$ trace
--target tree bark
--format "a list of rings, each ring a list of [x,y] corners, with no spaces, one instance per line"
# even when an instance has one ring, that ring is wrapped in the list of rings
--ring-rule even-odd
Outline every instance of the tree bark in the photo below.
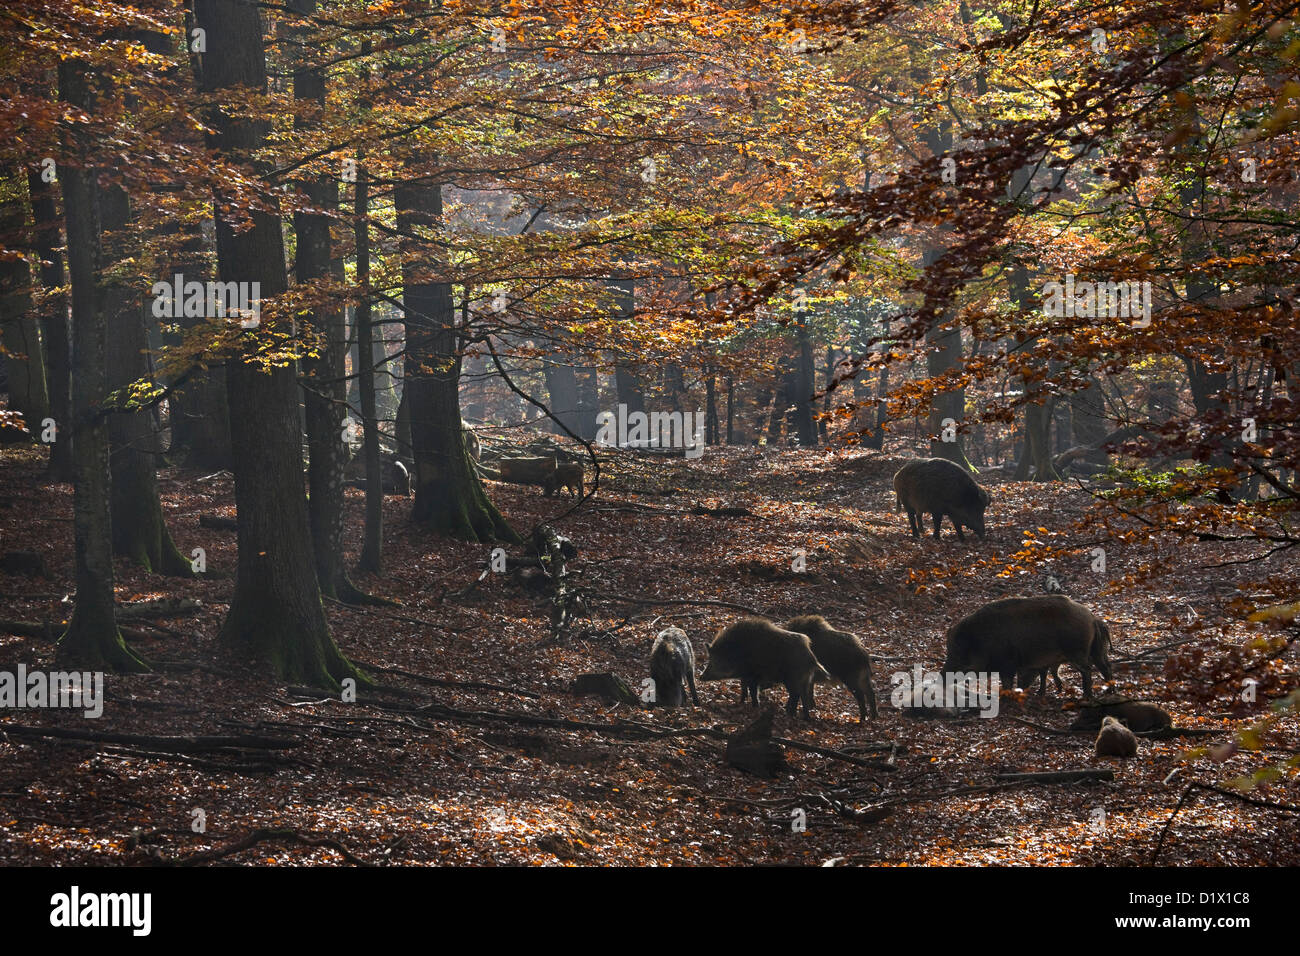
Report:
[[[346,329],[342,307],[335,305],[316,305],[305,319],[317,340],[317,348],[302,359],[306,428],[309,453],[309,520],[318,581],[322,595],[348,603],[364,603],[368,596],[356,589],[348,577],[344,559],[344,472],[349,452],[343,436],[346,390]],[[294,218],[296,237],[296,277],[304,287],[321,278],[342,279],[342,262],[333,255],[329,216],[297,211]],[[305,53],[294,69],[294,97],[308,110],[325,111],[326,89],[323,68],[310,63],[310,53]],[[337,210],[339,189],[332,175],[319,175],[302,184],[314,210]],[[375,475],[367,474],[367,504],[372,497],[383,497],[378,473],[377,428],[372,416],[369,431],[375,432]],[[291,0],[294,11],[308,18],[315,13],[317,0]],[[300,129],[309,128],[313,123],[299,111],[294,124]]]
[[[68,628],[59,641],[56,661],[62,666],[129,671],[148,671],[147,665],[125,643],[115,622],[108,431],[102,408],[107,392],[106,357],[107,332],[102,281],[103,259],[99,219],[99,170],[88,161],[95,151],[84,130],[74,128],[65,135],[66,152],[79,161],[65,165],[62,174],[71,293],[74,369],[70,369],[72,386],[70,431],[75,433],[73,461],[76,598]],[[61,61],[58,68],[60,95],[67,102],[89,113],[95,108],[84,62],[69,59]]]
[[[262,311],[260,330],[240,334],[241,353],[232,358],[227,369],[238,521],[238,569],[230,609],[219,636],[222,643],[268,663],[279,678],[315,686],[337,687],[343,678],[365,679],[340,653],[330,635],[317,583],[303,483],[296,380],[291,366],[258,360],[258,334],[292,334],[289,318]],[[233,95],[236,87],[267,90],[264,44],[257,7],[235,0],[194,0],[195,25],[206,30],[208,48],[199,77],[200,93]],[[288,288],[280,218],[273,212],[252,212],[252,227],[236,234],[231,223],[218,217],[216,229],[219,274],[222,281],[259,282],[263,301],[280,295]],[[266,122],[234,117],[217,106],[208,118],[215,148],[230,161],[245,162],[266,141]],[[218,188],[214,201],[217,209],[237,202]]]
[[[556,434],[565,435],[564,428],[560,428],[560,423],[576,434],[580,434],[580,424],[578,420],[578,393],[576,372],[572,365],[565,360],[562,355],[555,358],[545,360],[543,371],[551,412],[559,422],[551,422],[551,430]]]
[[[815,388],[815,366],[811,338],[805,321],[799,321],[796,327],[796,336],[798,347],[798,355],[795,367],[793,404],[795,424],[799,443],[802,447],[816,447],[818,443],[817,428],[813,413],[813,392]]]
[[[64,295],[53,291],[64,286],[64,264],[60,250],[60,226],[54,189],[44,181],[38,168],[28,170],[28,185],[35,229],[34,245],[42,260],[39,276],[48,297],[40,319],[47,366],[47,387],[51,414],[57,424],[56,440],[50,446],[49,478],[58,483],[72,480],[73,430],[71,424],[70,328],[68,318],[68,303]]]
[[[5,363],[10,410],[22,413],[26,428],[34,439],[40,434],[42,420],[49,416],[50,407],[46,381],[44,356],[37,319],[32,308],[32,284],[30,268],[23,258],[0,261],[0,353]],[[12,198],[0,207],[0,231],[9,236],[19,236],[24,232],[25,218],[20,189],[12,188],[21,184],[22,178],[14,178],[8,190]]]
[[[416,174],[393,190],[399,230],[404,236],[402,272],[406,338],[405,393],[408,399],[415,470],[414,521],[437,532],[472,541],[520,540],[485,493],[471,462],[462,433],[458,391],[460,360],[450,283],[430,280],[425,264],[432,260],[429,244],[412,237],[432,238],[442,226],[441,186]]]
[[[361,412],[364,430],[363,448],[366,476],[363,546],[359,561],[360,570],[377,574],[382,572],[383,503],[382,477],[374,363],[360,362],[357,371]],[[373,354],[373,331],[370,289],[370,241],[368,217],[368,179],[359,159],[354,191],[356,278],[360,297],[356,308],[357,356]],[[395,424],[399,457],[411,460],[411,446],[408,391],[404,386]]]
[[[153,371],[148,352],[147,326],[141,297],[130,287],[131,279],[117,278],[106,283],[103,293],[109,330],[107,356],[108,387],[114,407],[108,421],[110,448],[112,531],[113,552],[152,572],[184,577],[193,577],[192,564],[179,553],[167,528],[158,493],[156,469],[160,446],[153,407],[139,408],[130,402],[128,388],[134,382],[152,383]],[[120,186],[113,185],[100,188],[101,228],[106,241],[105,252],[109,264],[137,257],[140,249],[132,237],[141,224],[131,220],[129,196]]]

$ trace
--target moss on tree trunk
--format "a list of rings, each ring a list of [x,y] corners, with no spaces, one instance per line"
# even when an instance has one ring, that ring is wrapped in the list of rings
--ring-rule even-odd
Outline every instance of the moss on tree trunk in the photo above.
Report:
[[[473,541],[520,541],[517,535],[488,498],[471,463],[464,441],[458,395],[460,359],[450,283],[427,280],[428,260],[438,255],[436,245],[413,238],[403,239],[403,299],[406,335],[405,390],[410,418],[415,470],[414,521],[438,533]],[[399,231],[408,237],[435,238],[442,221],[441,186],[414,178],[394,189]]]

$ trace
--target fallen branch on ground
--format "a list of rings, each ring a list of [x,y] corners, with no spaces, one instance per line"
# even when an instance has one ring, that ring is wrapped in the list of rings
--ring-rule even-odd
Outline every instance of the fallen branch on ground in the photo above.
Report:
[[[250,848],[262,842],[287,841],[314,847],[326,847],[339,853],[349,862],[362,866],[375,865],[359,857],[340,842],[328,837],[313,837],[294,830],[261,828],[245,837],[225,845],[169,861],[166,865],[188,866],[223,858]]]

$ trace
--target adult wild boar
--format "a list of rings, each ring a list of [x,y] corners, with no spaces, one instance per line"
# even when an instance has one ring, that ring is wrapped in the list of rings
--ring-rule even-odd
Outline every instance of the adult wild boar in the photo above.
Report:
[[[1110,635],[1106,624],[1085,607],[1061,595],[1004,598],[990,603],[958,621],[948,629],[944,672],[998,672],[1005,687],[1020,673],[1052,670],[1058,663],[1069,663],[1080,671],[1085,697],[1092,697],[1091,667],[1095,665],[1108,681],[1112,676],[1109,660]]]
[[[401,494],[407,497],[411,497],[412,483],[410,472],[401,459],[393,455],[383,454],[380,459],[382,491],[386,494]],[[344,472],[345,484],[352,487],[366,488],[366,468],[364,456],[358,455],[345,465]]]
[[[756,707],[758,703],[759,685],[784,684],[790,695],[785,709],[792,717],[801,702],[804,719],[810,719],[809,709],[813,701],[813,684],[816,679],[829,679],[829,675],[813,655],[808,636],[783,629],[768,621],[749,617],[723,628],[710,646],[707,665],[700,680],[741,679],[741,703],[750,695]]]
[[[824,618],[814,615],[806,615],[789,620],[785,625],[786,630],[804,634],[809,638],[811,648],[820,665],[853,694],[859,707],[860,723],[864,722],[868,705],[873,719],[878,716],[873,686],[869,653],[856,635],[838,630],[827,623]]]
[[[695,660],[693,648],[687,635],[680,628],[670,627],[660,632],[651,649],[650,676],[654,682],[656,703],[666,707],[680,707],[684,705],[683,683],[688,684],[691,697],[695,705],[699,704],[695,683]]]
[[[893,480],[898,509],[907,511],[912,536],[918,539],[923,528],[923,515],[933,514],[935,538],[939,538],[943,518],[947,516],[955,528],[959,539],[964,540],[963,526],[972,529],[981,539],[985,533],[984,514],[990,500],[989,494],[977,484],[969,472],[950,461],[939,457],[908,462],[895,473]]]

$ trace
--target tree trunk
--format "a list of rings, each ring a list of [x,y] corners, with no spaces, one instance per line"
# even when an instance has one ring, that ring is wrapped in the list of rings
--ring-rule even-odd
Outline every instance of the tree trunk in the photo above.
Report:
[[[425,273],[431,257],[429,243],[404,239],[402,271],[406,337],[405,393],[408,397],[415,468],[413,521],[437,532],[473,541],[520,540],[487,496],[472,465],[463,436],[458,391],[460,362],[450,283],[431,281]],[[434,237],[442,224],[441,186],[416,177],[394,188],[399,230],[405,236]]]
[[[322,595],[349,603],[363,603],[368,597],[351,584],[344,561],[344,472],[349,452],[343,436],[346,390],[346,329],[342,307],[335,305],[314,307],[305,320],[317,338],[317,349],[302,359],[307,442],[309,447],[308,510],[318,582]],[[332,253],[329,216],[300,212],[295,214],[297,280],[303,287],[325,277],[341,280],[342,264]],[[294,70],[294,97],[324,111],[326,96],[324,70],[309,63],[310,53]],[[323,175],[310,179],[303,187],[314,209],[336,211],[338,206],[338,188],[333,176]],[[367,474],[367,504],[372,496],[382,499],[377,450],[375,474]],[[293,10],[307,18],[314,15],[317,0],[292,0]],[[313,125],[300,111],[294,123],[301,129]]]
[[[580,434],[580,424],[578,418],[578,390],[576,373],[572,365],[565,361],[562,356],[557,356],[556,360],[546,359],[543,370],[549,401],[551,414],[559,421],[551,423],[551,430],[556,434],[566,434],[560,423],[576,434]]]
[[[623,356],[615,356],[614,367],[614,374],[617,403],[626,406],[628,414],[646,411],[644,391],[638,376],[627,363]],[[614,310],[615,317],[622,322],[629,323],[633,321],[635,313],[635,285],[633,279],[617,279],[611,281],[610,286],[615,291]],[[593,407],[593,421],[595,410]]]
[[[945,458],[968,470],[973,470],[964,450],[964,438],[959,430],[953,433],[951,442],[943,440],[946,420],[959,427],[965,415],[965,389],[958,387],[936,394],[932,400],[928,421],[928,428],[930,435],[930,454],[934,457]],[[961,331],[959,327],[943,328],[940,321],[927,330],[927,377],[935,378],[959,366],[961,362]]]
[[[726,433],[726,443],[730,445],[734,444],[735,439],[734,430],[734,381],[732,377],[728,376],[726,383],[727,404]]]
[[[830,418],[833,406],[831,387],[834,378],[836,366],[836,349],[832,346],[828,346],[826,352],[825,381],[825,392],[822,402],[822,416],[818,422],[818,436],[823,443],[828,440]]]
[[[47,294],[47,306],[41,316],[42,337],[47,367],[47,387],[51,414],[57,424],[56,440],[50,446],[49,478],[57,483],[72,480],[73,431],[71,424],[70,328],[68,318],[68,303],[63,294],[52,292],[64,286],[64,268],[60,245],[60,227],[54,189],[44,181],[38,168],[28,170],[28,183],[33,215],[35,247],[42,260],[40,275],[42,284]]]
[[[146,569],[163,574],[186,577],[193,576],[192,564],[179,553],[167,528],[160,502],[156,474],[160,443],[152,407],[131,409],[127,396],[130,384],[140,381],[153,383],[153,368],[149,357],[147,325],[141,298],[132,288],[130,278],[110,280],[103,290],[106,318],[109,328],[107,356],[108,391],[113,395],[114,410],[108,420],[110,447],[112,531],[113,552]],[[142,224],[131,221],[129,196],[121,187],[112,184],[99,190],[101,229],[106,241],[105,256],[110,264],[137,258],[140,250],[133,237]]]
[[[706,445],[717,445],[719,440],[719,418],[717,408],[716,383],[716,373],[711,365],[705,369],[705,439]]]
[[[781,376],[773,392],[771,408],[767,423],[766,438],[767,446],[773,446],[779,443],[783,432],[786,416],[790,403],[790,390],[792,375],[788,370],[789,362],[783,358]]]
[[[818,443],[816,422],[813,413],[813,394],[815,387],[815,366],[811,339],[805,322],[800,321],[796,327],[798,350],[793,386],[794,419],[799,443],[802,447],[816,447]]]
[[[595,367],[578,370],[576,377],[577,393],[577,427],[575,431],[579,438],[589,442],[595,439],[597,431],[597,421],[599,397],[599,372]]]
[[[7,375],[7,388],[10,410],[22,413],[26,428],[33,438],[39,436],[43,419],[49,417],[50,408],[47,388],[43,350],[36,317],[32,309],[32,284],[29,266],[23,258],[0,261],[0,345]],[[0,232],[10,236],[22,235],[25,223],[24,205],[21,201],[20,177],[7,184],[11,199],[0,206]]]
[[[280,679],[335,689],[344,678],[365,679],[338,651],[330,635],[316,578],[302,472],[297,390],[293,369],[286,365],[266,367],[255,359],[257,334],[292,335],[290,318],[262,311],[260,330],[241,335],[246,354],[233,357],[227,369],[238,524],[238,570],[230,609],[220,635],[221,643],[268,662]],[[199,79],[200,93],[233,92],[237,86],[263,92],[267,88],[264,47],[258,8],[236,0],[194,0],[195,24],[206,31],[208,45]],[[252,212],[252,227],[236,234],[228,221],[218,218],[216,226],[219,277],[225,282],[259,282],[264,301],[280,295],[288,288],[280,218],[272,212]],[[266,140],[265,122],[234,117],[217,108],[208,117],[216,150],[230,161],[245,162]],[[238,201],[217,188],[215,208]]]
[[[131,671],[149,670],[146,664],[125,644],[115,622],[108,431],[101,409],[107,393],[106,358],[107,331],[102,286],[103,255],[100,236],[98,170],[86,161],[95,154],[84,130],[74,129],[67,134],[66,151],[83,162],[68,163],[62,171],[71,293],[74,369],[70,369],[72,386],[70,426],[67,430],[75,433],[73,464],[76,585],[75,605],[69,624],[58,645],[57,660],[60,666]],[[70,59],[61,61],[58,70],[61,99],[91,113],[95,107],[83,63]]]
[[[375,372],[373,363],[359,362],[357,373],[361,413],[364,428],[363,453],[366,475],[364,532],[359,569],[377,574],[382,572],[383,505],[382,470],[380,455],[380,438],[375,389]],[[370,240],[368,218],[368,178],[359,160],[354,191],[356,279],[360,297],[356,308],[357,356],[373,354],[373,329],[370,290]],[[411,461],[410,428],[408,390],[404,387],[395,425],[399,457]]]
[[[1049,481],[1060,480],[1054,466],[1050,438],[1054,400],[1043,394],[1043,388],[1039,382],[1026,378],[1024,385],[1027,401],[1025,408],[1025,441],[1023,453],[1017,465],[1015,477],[1018,481],[1028,479],[1032,467],[1034,481]],[[1021,310],[1026,311],[1034,308],[1029,288],[1029,272],[1023,264],[1017,264],[1012,269],[1009,282],[1013,300]]]

